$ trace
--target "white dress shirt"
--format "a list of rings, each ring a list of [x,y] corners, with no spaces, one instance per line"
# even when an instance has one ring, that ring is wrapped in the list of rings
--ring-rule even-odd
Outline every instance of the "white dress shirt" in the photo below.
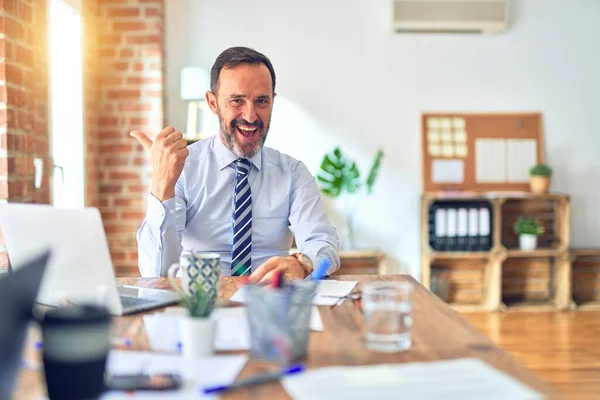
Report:
[[[137,233],[138,249],[138,266],[142,277],[166,276],[169,266],[178,262],[181,254],[192,250],[218,253],[221,258],[221,276],[230,276],[233,229],[232,222],[236,156],[223,145],[221,138],[217,135],[188,146],[189,152],[182,174],[176,184],[175,197],[161,202],[150,193],[145,218]],[[252,199],[252,271],[272,257],[288,255],[294,237],[299,251],[309,257],[315,268],[326,258],[330,263],[329,274],[339,268],[338,237],[323,208],[319,189],[314,178],[302,162],[270,148],[264,147],[259,153],[250,159],[252,166],[248,177]]]

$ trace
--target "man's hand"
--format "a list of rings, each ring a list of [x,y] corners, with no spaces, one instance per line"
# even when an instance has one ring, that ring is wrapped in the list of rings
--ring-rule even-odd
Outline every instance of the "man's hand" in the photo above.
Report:
[[[289,280],[298,279],[303,279],[305,276],[305,269],[300,265],[300,261],[294,256],[286,256],[284,257],[272,257],[264,263],[251,274],[249,278],[249,283],[267,283],[271,281],[276,270],[279,270],[284,277]]]
[[[175,196],[175,186],[178,179],[182,172],[185,160],[189,154],[187,147],[187,142],[183,137],[182,133],[177,131],[172,127],[168,127],[164,129],[152,140],[144,133],[140,131],[133,131],[129,134],[136,138],[144,147],[149,153],[152,166],[151,192],[156,198],[162,202]]]

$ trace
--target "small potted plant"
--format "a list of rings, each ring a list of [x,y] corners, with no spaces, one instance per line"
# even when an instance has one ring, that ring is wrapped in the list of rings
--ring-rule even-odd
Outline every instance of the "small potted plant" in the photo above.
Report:
[[[190,358],[199,358],[208,356],[213,354],[214,333],[216,328],[216,321],[211,316],[213,310],[215,305],[215,298],[205,291],[199,280],[194,287],[195,290],[189,295],[181,297],[181,303],[187,308],[188,314],[181,316],[179,323],[182,352],[185,357]]]
[[[532,251],[536,249],[537,245],[537,236],[538,236],[544,233],[544,228],[541,224],[538,219],[529,217],[519,217],[514,225],[514,230],[519,236],[519,241],[520,249],[524,251]]]
[[[550,179],[552,175],[552,169],[545,164],[541,163],[534,166],[530,169],[530,186],[531,192],[536,193],[547,193],[550,185]]]

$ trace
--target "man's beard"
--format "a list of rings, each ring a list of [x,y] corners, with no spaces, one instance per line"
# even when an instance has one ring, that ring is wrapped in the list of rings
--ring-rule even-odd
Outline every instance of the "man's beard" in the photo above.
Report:
[[[270,119],[265,127],[263,121],[257,120],[253,123],[250,123],[243,118],[239,118],[231,121],[228,128],[225,123],[219,112],[217,115],[219,119],[221,139],[224,139],[226,147],[235,154],[238,158],[251,158],[260,152],[266,140],[270,124]],[[237,135],[237,127],[240,125],[251,126],[256,127],[258,131],[253,141],[248,143],[241,143]]]

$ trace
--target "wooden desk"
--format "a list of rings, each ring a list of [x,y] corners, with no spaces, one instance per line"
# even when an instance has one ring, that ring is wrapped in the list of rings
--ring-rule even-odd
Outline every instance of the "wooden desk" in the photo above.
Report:
[[[531,372],[516,362],[504,351],[495,346],[492,341],[472,326],[461,316],[432,294],[408,275],[390,275],[384,276],[363,275],[359,276],[336,276],[337,280],[357,280],[361,282],[377,280],[409,281],[415,284],[413,344],[409,352],[393,354],[377,353],[366,350],[362,340],[362,316],[355,305],[348,301],[335,308],[319,307],[325,330],[311,333],[307,366],[313,368],[335,365],[362,365],[384,363],[397,363],[419,361],[428,361],[468,357],[480,358],[491,365],[552,398],[558,398],[545,383],[541,381]],[[150,350],[141,315],[116,318],[113,325],[114,336],[130,338],[133,342],[132,350]],[[23,370],[20,375],[16,395],[17,399],[39,399],[45,389],[41,374],[31,370]],[[287,394],[279,383],[272,383],[222,396],[225,399],[288,399]],[[120,284],[126,284],[165,289],[170,287],[166,279],[123,278],[118,280]],[[238,288],[237,278],[226,277],[221,279],[220,296],[228,300]],[[240,376],[248,376],[264,370],[270,366],[263,363],[250,361],[242,371]],[[28,346],[30,358],[33,347],[30,342]]]
[[[382,251],[376,250],[343,250],[339,252],[340,262],[340,269],[332,275],[366,275],[373,274],[375,275],[387,272],[384,263],[386,256]]]

